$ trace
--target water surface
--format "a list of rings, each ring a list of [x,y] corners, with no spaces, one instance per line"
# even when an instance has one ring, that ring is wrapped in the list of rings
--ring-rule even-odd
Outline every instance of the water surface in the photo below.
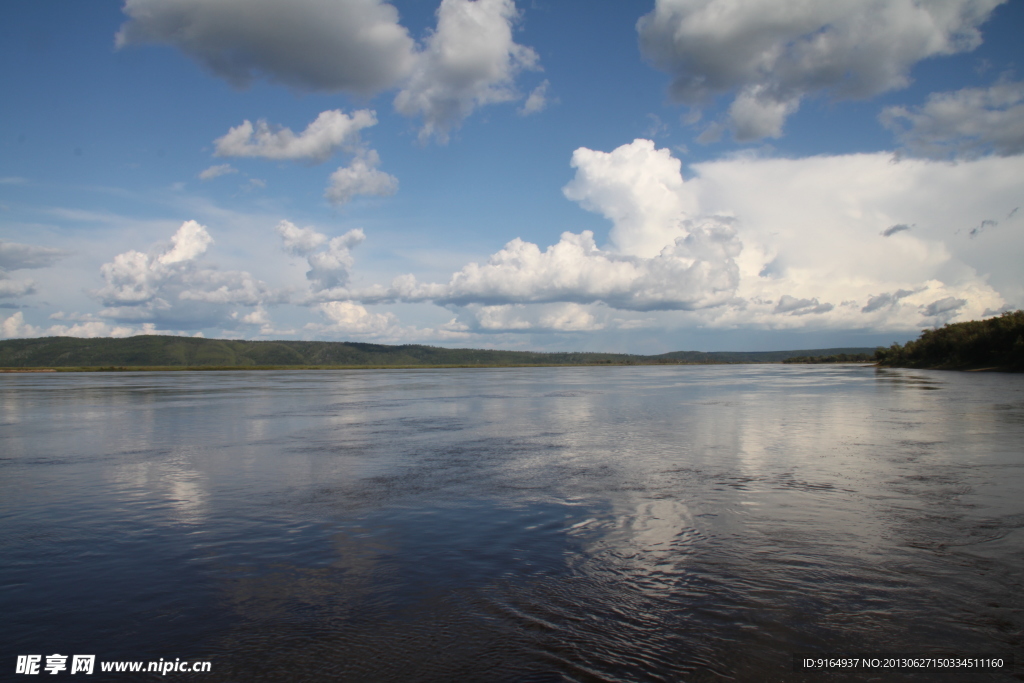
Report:
[[[0,375],[0,640],[7,674],[17,654],[93,653],[101,660],[207,659],[213,671],[194,680],[551,681],[871,680],[863,675],[793,672],[793,653],[897,653],[1024,654],[1024,378],[1018,375],[885,370],[856,366],[740,366]],[[1024,680],[1019,663],[1015,672],[958,672],[947,680]],[[941,673],[902,673],[872,680],[943,680]]]

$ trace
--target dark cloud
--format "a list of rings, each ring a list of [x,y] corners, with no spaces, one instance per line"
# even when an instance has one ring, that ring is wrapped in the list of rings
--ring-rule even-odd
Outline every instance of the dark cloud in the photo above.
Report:
[[[833,304],[829,303],[821,304],[817,298],[809,299],[801,299],[788,295],[783,295],[775,309],[775,313],[788,313],[792,315],[803,315],[825,313],[834,309]]]
[[[797,110],[803,97],[825,91],[842,98],[865,98],[908,85],[913,64],[932,56],[969,51],[982,43],[979,27],[1003,0],[946,0],[938,3],[915,0],[862,0],[858,2],[815,1],[746,3],[727,0],[657,0],[654,10],[638,20],[637,27],[642,52],[654,66],[672,75],[671,94],[679,102],[700,106],[719,94],[736,93],[728,117],[738,140],[780,135],[785,119]]]
[[[49,267],[67,255],[66,251],[55,248],[0,241],[0,269],[7,270],[30,269]]]
[[[970,230],[969,234],[972,239],[982,233],[986,228],[990,228],[998,226],[998,222],[994,220],[989,219],[987,220],[983,220],[980,225]]]
[[[952,92],[932,93],[922,107],[907,108],[899,106],[886,108],[879,117],[882,124],[894,132],[910,155],[934,158],[974,158],[986,155],[1011,156],[1024,153],[1024,81],[1018,82],[1001,82],[987,89],[970,88]]]
[[[257,76],[302,89],[320,91],[351,91],[367,94],[390,88],[412,71],[415,45],[405,28],[398,24],[398,11],[384,0],[347,0],[339,3],[326,0],[225,0],[207,1],[185,0],[125,0],[124,11],[130,18],[116,35],[117,47],[150,43],[174,45],[219,76],[237,86],[246,86]]]
[[[938,316],[949,317],[967,303],[966,300],[953,297],[947,297],[935,301],[925,306],[921,306],[922,314],[928,317],[934,317]]]
[[[905,224],[895,224],[884,230],[881,234],[882,236],[887,237],[902,231],[906,231],[910,230],[912,226]]]
[[[891,306],[895,304],[901,299],[915,293],[909,290],[900,289],[894,293],[884,293],[870,298],[867,305],[861,309],[862,312],[867,313],[880,309],[886,306]]]

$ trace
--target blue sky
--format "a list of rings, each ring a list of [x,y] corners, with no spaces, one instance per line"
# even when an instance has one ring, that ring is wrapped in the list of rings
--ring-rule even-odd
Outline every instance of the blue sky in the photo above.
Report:
[[[8,6],[0,37],[0,337],[161,333],[259,339],[322,339],[546,350],[598,350],[650,353],[684,349],[745,350],[888,344],[950,321],[975,319],[1024,306],[1024,213],[1024,83],[1019,76],[1024,3],[993,0],[870,0],[854,3],[753,0],[663,0],[641,3],[526,0],[131,0],[127,2],[34,0]]]

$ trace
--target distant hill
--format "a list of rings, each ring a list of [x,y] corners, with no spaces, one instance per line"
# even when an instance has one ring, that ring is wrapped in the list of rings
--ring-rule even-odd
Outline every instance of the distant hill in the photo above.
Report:
[[[919,338],[904,345],[894,344],[890,348],[876,350],[876,361],[886,366],[942,369],[974,369],[987,368],[1018,371],[1024,371],[1024,311],[1018,310],[983,320],[948,324],[938,329],[924,331]]]
[[[0,341],[0,368],[170,368],[320,367],[477,366],[641,364],[693,364],[778,362],[794,356],[823,356],[844,353],[873,353],[874,349],[855,348],[760,352],[675,352],[651,356],[605,353],[548,353],[475,349],[452,349],[419,345],[385,345],[349,342],[301,341],[245,341],[150,335],[121,338],[97,338],[49,337]]]

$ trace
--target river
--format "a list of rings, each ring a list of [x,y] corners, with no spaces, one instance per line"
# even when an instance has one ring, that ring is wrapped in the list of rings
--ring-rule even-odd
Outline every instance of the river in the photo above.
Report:
[[[1024,653],[1024,376],[885,369],[860,366],[700,366],[325,371],[61,373],[0,376],[0,639],[8,675],[23,655],[94,654],[97,660],[209,660],[210,672],[151,675],[154,680],[251,681],[623,681],[1022,680]],[[1017,658],[1016,666],[995,670],[796,671],[793,657],[844,653]]]

